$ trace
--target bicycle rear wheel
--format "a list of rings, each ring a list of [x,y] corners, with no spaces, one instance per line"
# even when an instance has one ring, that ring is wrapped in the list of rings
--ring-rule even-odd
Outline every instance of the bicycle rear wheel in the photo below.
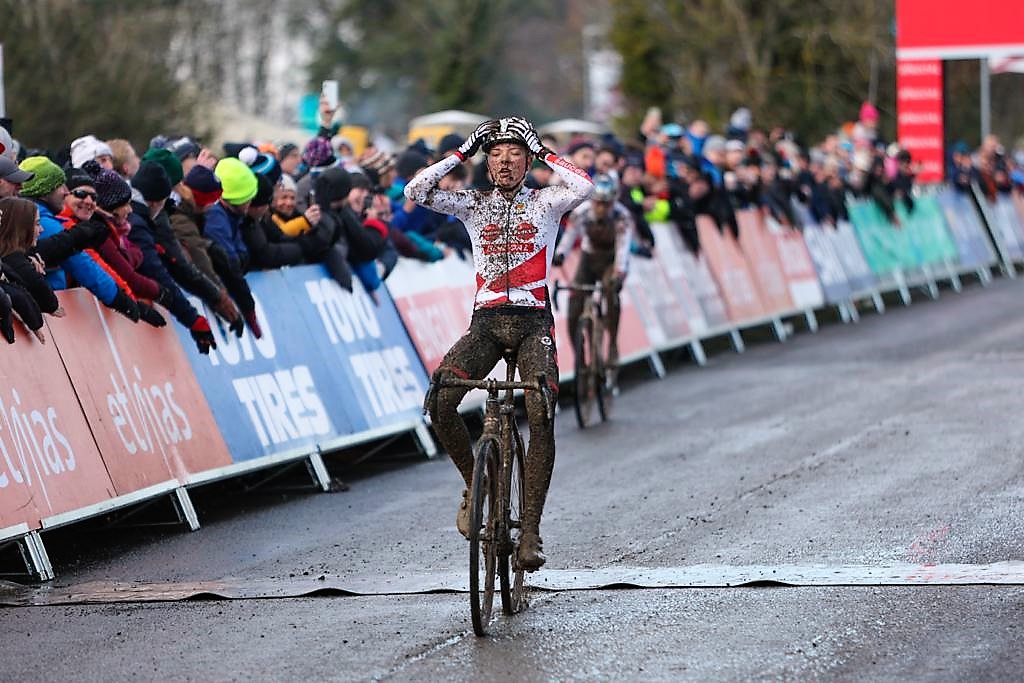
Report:
[[[497,462],[499,451],[496,440],[489,439],[479,444],[477,448],[471,492],[471,510],[469,574],[471,615],[474,631],[477,636],[485,636],[490,622],[494,600],[497,551],[495,536],[498,517],[497,510],[497,487],[498,483]]]
[[[513,434],[512,449],[508,470],[504,473],[509,506],[506,511],[507,553],[502,553],[498,559],[498,564],[503,612],[507,615],[512,615],[527,607],[524,569],[510,568],[509,557],[515,554],[521,529],[522,512],[525,505],[524,470],[524,461],[525,451],[522,437],[517,428]]]
[[[578,424],[581,429],[585,428],[590,424],[597,391],[594,373],[592,367],[593,362],[591,338],[592,330],[590,321],[582,317],[579,321],[574,342],[575,361],[574,394],[574,403],[576,416]]]

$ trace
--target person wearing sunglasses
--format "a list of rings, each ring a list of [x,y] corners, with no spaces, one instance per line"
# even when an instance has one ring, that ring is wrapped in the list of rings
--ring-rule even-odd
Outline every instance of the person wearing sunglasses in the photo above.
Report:
[[[96,162],[86,162],[93,172],[80,168],[66,169],[66,184],[68,191],[64,198],[62,211],[57,216],[66,230],[85,230],[97,237],[84,251],[99,267],[103,269],[134,302],[139,312],[139,319],[155,327],[166,326],[166,320],[153,306],[153,302],[162,300],[162,288],[158,283],[136,271],[136,265],[142,262],[142,253],[135,247],[136,254],[126,247],[127,240],[130,191],[127,184],[112,171],[100,168]],[[123,187],[120,207],[101,208],[95,173],[115,176]],[[105,193],[104,202],[109,204],[109,193]]]

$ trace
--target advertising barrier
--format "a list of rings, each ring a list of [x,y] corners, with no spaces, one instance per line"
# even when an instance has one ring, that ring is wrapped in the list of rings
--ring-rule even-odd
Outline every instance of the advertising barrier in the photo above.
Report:
[[[769,235],[774,241],[780,264],[789,289],[790,299],[795,307],[802,310],[819,308],[825,301],[824,292],[818,278],[807,244],[798,230],[786,228],[770,217],[765,217],[764,222]]]
[[[944,215],[952,236],[961,266],[971,269],[990,266],[996,264],[997,258],[992,246],[985,234],[985,230],[971,197],[952,189],[946,189],[937,195],[936,200]]]
[[[764,317],[766,312],[753,278],[749,271],[746,261],[736,241],[728,230],[723,234],[711,217],[702,215],[697,217],[698,237],[711,272],[722,295],[730,321],[736,323]]]
[[[58,351],[45,325],[42,332],[49,338],[43,345],[16,324],[16,344],[5,347],[0,355],[0,472],[0,530],[22,524],[34,529],[40,528],[44,519],[96,504],[112,498],[116,493]]]
[[[230,464],[230,456],[185,355],[169,330],[135,323],[100,305],[88,290],[76,289],[58,293],[66,317],[50,319],[50,329],[118,496],[161,484],[184,482],[190,473]]]
[[[218,348],[207,356],[199,355],[186,329],[175,327],[224,437],[233,462],[299,457],[346,443],[360,433],[409,430],[420,424],[420,411],[427,384],[425,371],[386,289],[380,288],[375,302],[355,280],[353,292],[343,291],[318,265],[247,275],[256,302],[263,338],[255,340],[248,330],[238,339],[219,323],[214,325]]]
[[[776,247],[775,241],[768,232],[759,210],[741,210],[735,212],[739,233],[739,244],[749,270],[757,284],[760,298],[767,314],[772,315],[792,310],[794,306]]]

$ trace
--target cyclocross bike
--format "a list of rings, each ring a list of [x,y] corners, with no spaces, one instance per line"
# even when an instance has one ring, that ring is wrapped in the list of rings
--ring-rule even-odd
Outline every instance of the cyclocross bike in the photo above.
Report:
[[[472,624],[477,636],[486,636],[491,619],[497,575],[503,612],[511,616],[527,606],[524,570],[514,565],[521,527],[520,522],[525,503],[524,476],[525,449],[516,418],[515,390],[539,391],[545,400],[548,421],[554,418],[554,396],[543,374],[537,376],[534,382],[515,381],[516,355],[515,350],[507,349],[504,354],[508,378],[504,381],[494,379],[472,380],[451,377],[441,380],[439,387],[432,382],[425,404],[426,408],[440,387],[461,387],[488,391],[482,433],[474,447],[474,470],[470,494],[470,526],[469,587]]]
[[[607,346],[603,291],[600,283],[593,285],[562,285],[556,280],[553,300],[557,308],[558,293],[563,290],[588,294],[577,325],[576,338],[572,340],[574,353],[574,403],[577,422],[581,429],[592,424],[593,410],[596,403],[601,421],[607,421],[612,410],[614,382],[614,368],[607,367]]]

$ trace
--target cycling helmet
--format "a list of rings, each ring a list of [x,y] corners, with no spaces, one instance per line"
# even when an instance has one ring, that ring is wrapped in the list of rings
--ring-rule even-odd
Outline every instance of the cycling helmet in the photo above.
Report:
[[[489,133],[482,143],[481,146],[484,152],[488,153],[492,147],[498,144],[505,143],[512,143],[522,145],[528,149],[528,145],[520,130],[526,130],[529,126],[528,122],[518,117],[508,117],[497,120],[497,125],[493,131]]]
[[[605,174],[596,174],[593,179],[595,190],[591,197],[593,201],[610,203],[614,201],[618,198],[619,192],[618,183],[612,176]]]

